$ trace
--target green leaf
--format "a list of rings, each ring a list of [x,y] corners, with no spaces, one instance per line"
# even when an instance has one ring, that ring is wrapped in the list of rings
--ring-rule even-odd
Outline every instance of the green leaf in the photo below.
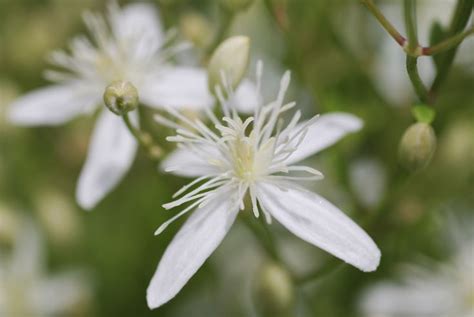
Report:
[[[418,122],[426,123],[428,124],[432,123],[435,117],[436,113],[434,109],[433,108],[423,104],[419,104],[421,105],[417,105],[412,108],[412,113],[415,118]]]
[[[439,43],[446,38],[446,31],[442,26],[439,21],[435,21],[431,26],[430,31],[430,35],[429,42],[430,46],[432,46]],[[436,68],[439,68],[440,62],[442,60],[441,56],[444,54],[437,54],[432,56],[435,64]]]

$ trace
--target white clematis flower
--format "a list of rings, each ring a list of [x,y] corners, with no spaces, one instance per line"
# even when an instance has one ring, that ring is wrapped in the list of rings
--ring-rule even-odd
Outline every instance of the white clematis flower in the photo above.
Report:
[[[90,298],[90,288],[83,276],[79,271],[69,271],[51,276],[44,273],[44,251],[41,244],[41,237],[32,222],[21,219],[19,228],[15,234],[12,251],[7,253],[0,249],[0,316],[59,316],[74,315],[76,310],[85,305]]]
[[[180,148],[162,163],[164,168],[178,175],[198,177],[174,195],[175,201],[164,205],[167,210],[186,203],[190,205],[161,226],[156,233],[162,232],[168,224],[189,211],[195,209],[166,250],[148,289],[147,297],[149,308],[156,308],[173,298],[217,247],[229,230],[239,211],[244,209],[244,199],[247,194],[250,198],[252,211],[256,217],[263,215],[268,223],[274,218],[298,237],[321,248],[363,271],[374,271],[379,263],[380,251],[369,236],[340,210],[322,197],[298,186],[294,181],[317,180],[322,178],[322,174],[314,168],[293,164],[333,144],[346,134],[361,129],[362,121],[353,115],[342,113],[334,113],[321,116],[299,124],[300,112],[296,112],[288,124],[284,126],[279,116],[293,107],[295,103],[282,103],[291,77],[288,71],[282,78],[277,99],[266,105],[257,107],[252,117],[242,121],[231,103],[224,99],[222,91],[217,90],[224,114],[221,122],[212,113],[208,113],[217,131],[210,130],[200,120],[190,121],[173,109],[169,109],[170,113],[185,123],[182,127],[161,116],[156,118],[160,123],[176,128],[177,135],[167,139],[177,143]],[[257,92],[260,85],[262,68],[260,63],[257,67]],[[228,83],[223,86],[230,90]]]
[[[443,236],[443,242],[450,241],[449,247],[453,252],[451,258],[446,262],[441,263],[429,261],[424,265],[414,265],[406,266],[400,281],[382,281],[368,289],[361,298],[360,305],[362,313],[368,317],[470,317],[474,316],[474,234],[472,217],[463,218],[461,219],[448,219],[444,221],[444,225],[448,224],[448,237]]]
[[[199,108],[212,105],[213,99],[207,89],[207,75],[205,70],[199,68],[174,66],[168,63],[169,58],[182,49],[183,45],[170,46],[171,32],[164,35],[154,6],[143,3],[130,4],[121,9],[115,2],[110,2],[107,18],[87,12],[83,17],[92,37],[92,41],[84,36],[75,37],[70,46],[70,54],[63,51],[56,51],[51,56],[51,63],[64,71],[50,70],[45,73],[46,77],[56,83],[31,92],[13,102],[10,106],[8,115],[11,122],[20,125],[32,126],[60,124],[79,115],[91,113],[102,104],[102,96],[107,85],[116,80],[128,81],[138,88],[140,99],[144,104],[153,107],[166,106]],[[104,108],[100,115],[93,133],[88,156],[80,176],[77,189],[77,202],[85,209],[92,209],[107,193],[111,191],[124,176],[132,164],[137,148],[137,144],[120,118]],[[134,124],[138,124],[138,112],[129,113]]]

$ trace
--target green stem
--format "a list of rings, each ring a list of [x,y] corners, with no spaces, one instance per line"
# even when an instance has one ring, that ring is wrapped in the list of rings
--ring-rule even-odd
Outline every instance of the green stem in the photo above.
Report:
[[[418,46],[418,41],[416,25],[416,4],[415,0],[404,0],[404,12],[405,24],[407,32],[408,40],[408,45],[407,49],[409,53],[414,53]]]
[[[132,124],[128,113],[123,113],[122,118],[127,128],[136,140],[140,145],[142,147],[146,150],[148,155],[150,159],[154,161],[158,160],[161,155],[162,151],[160,147],[153,142],[151,135],[138,129]]]
[[[411,82],[417,95],[421,102],[425,103],[429,103],[428,92],[428,91],[425,86],[420,77],[419,74],[417,67],[417,57],[407,55],[406,60],[406,68]]]
[[[231,25],[235,16],[235,13],[229,11],[221,7],[220,10],[220,19],[219,26],[213,40],[209,46],[207,50],[207,55],[210,56],[222,41],[228,32]]]
[[[473,8],[474,0],[458,0],[455,12],[453,16],[447,36],[453,36],[463,30],[467,24]],[[434,80],[429,92],[433,99],[437,94],[441,85],[445,80],[448,74],[453,62],[454,58],[456,54],[459,43],[447,51],[440,57],[441,61],[437,70],[437,74]]]
[[[254,235],[259,241],[265,250],[272,259],[279,263],[282,263],[281,258],[278,252],[272,235],[268,228],[266,223],[263,222],[266,220],[261,220],[260,224],[256,222],[254,218],[247,214],[242,216],[244,224],[251,230]]]
[[[443,52],[452,48],[460,44],[463,40],[469,36],[474,34],[474,27],[471,27],[471,28],[463,32],[444,40],[437,44],[430,47],[426,47],[422,49],[422,55],[434,55]]]
[[[383,14],[373,2],[373,0],[361,0],[361,1],[368,9],[374,16],[379,22],[382,26],[392,37],[399,45],[404,46],[406,42],[406,40],[391,23],[387,20]]]

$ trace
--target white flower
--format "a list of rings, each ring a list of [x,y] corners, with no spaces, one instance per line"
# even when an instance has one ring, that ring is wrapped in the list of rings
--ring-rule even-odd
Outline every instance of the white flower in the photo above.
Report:
[[[244,199],[248,194],[252,212],[257,217],[263,215],[269,224],[273,217],[298,237],[323,249],[364,271],[374,271],[379,264],[380,252],[369,236],[336,207],[320,196],[298,186],[294,181],[317,180],[322,178],[322,174],[315,169],[295,163],[333,144],[347,133],[359,130],[363,123],[351,114],[339,113],[327,114],[299,124],[300,112],[296,112],[288,124],[284,125],[280,115],[293,107],[295,103],[282,103],[291,77],[288,71],[282,78],[277,99],[264,106],[257,107],[253,116],[242,121],[232,104],[224,100],[222,91],[217,90],[225,117],[220,122],[211,112],[207,112],[217,131],[212,131],[201,122],[188,120],[175,110],[169,109],[170,113],[187,125],[179,126],[167,119],[157,115],[158,122],[177,128],[177,136],[167,138],[181,147],[163,163],[165,169],[179,175],[199,177],[174,194],[176,200],[163,206],[168,209],[190,202],[189,206],[158,228],[157,234],[163,231],[168,224],[189,211],[195,209],[166,250],[161,260],[147,292],[148,305],[153,309],[172,299],[218,246],[232,225],[239,211],[244,209]],[[257,67],[257,92],[260,85],[262,68],[260,63]],[[229,89],[229,83],[223,85]]]
[[[429,262],[427,266],[415,265],[407,266],[400,282],[383,281],[373,286],[364,293],[361,300],[361,309],[366,317],[469,317],[474,316],[474,233],[471,220],[468,224],[463,224],[464,228],[460,226],[452,227],[450,231],[460,239],[455,240],[455,245],[450,247],[454,250],[451,260],[445,263],[435,263]]]
[[[53,276],[46,276],[43,271],[44,261],[40,235],[33,223],[26,220],[21,222],[21,226],[15,235],[12,251],[8,253],[0,251],[0,316],[62,316],[74,314],[74,310],[85,304],[89,297],[89,288],[83,276],[79,272],[73,271],[64,272]]]
[[[107,20],[102,16],[90,13],[84,14],[84,19],[93,41],[84,36],[74,38],[70,46],[70,54],[63,51],[53,52],[50,60],[53,65],[63,69],[63,71],[49,70],[44,75],[56,83],[29,93],[11,104],[9,114],[10,121],[20,125],[58,125],[76,116],[93,112],[102,104],[102,96],[107,85],[116,80],[128,81],[138,88],[141,101],[148,106],[157,107],[164,105],[178,107],[190,107],[199,108],[211,105],[213,101],[207,87],[207,75],[205,70],[198,68],[173,66],[167,62],[183,45],[170,46],[171,33],[163,34],[155,9],[152,5],[142,3],[130,4],[121,10],[115,2],[111,2],[108,8]],[[132,164],[137,148],[137,144],[120,118],[103,107],[93,133],[88,156],[80,176],[77,189],[77,200],[84,209],[92,209],[124,176]],[[133,122],[138,125],[138,111],[130,113]]]

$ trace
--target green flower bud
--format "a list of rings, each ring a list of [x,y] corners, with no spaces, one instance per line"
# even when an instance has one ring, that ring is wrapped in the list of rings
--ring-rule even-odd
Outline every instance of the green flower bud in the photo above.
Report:
[[[262,268],[256,281],[255,290],[255,304],[257,309],[262,316],[290,316],[294,301],[294,287],[293,282],[289,273],[285,268],[275,263],[266,263]]]
[[[407,129],[402,137],[399,147],[399,157],[402,164],[408,169],[414,171],[425,167],[430,161],[436,148],[436,137],[433,128],[427,123],[418,122],[412,125]]]
[[[113,81],[110,85],[106,87],[103,98],[105,104],[109,110],[118,115],[122,115],[126,113],[134,110],[138,107],[139,103],[139,98],[137,89],[128,81]]]
[[[236,12],[247,9],[253,2],[253,0],[222,0],[220,1],[223,7],[229,11],[234,12]]]
[[[236,88],[244,76],[248,68],[250,51],[250,39],[245,36],[234,36],[223,41],[216,49],[211,57],[208,66],[208,82],[209,88],[212,93],[215,93],[216,86],[221,86],[222,90],[225,91],[222,86],[222,76],[225,76],[225,80],[229,83],[232,88]]]

